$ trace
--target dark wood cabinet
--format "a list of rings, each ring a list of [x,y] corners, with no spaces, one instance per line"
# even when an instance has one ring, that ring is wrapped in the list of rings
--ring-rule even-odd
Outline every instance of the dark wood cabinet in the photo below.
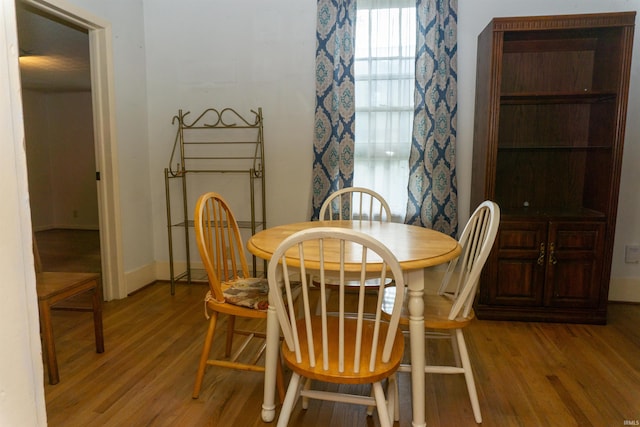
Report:
[[[482,277],[476,309],[478,318],[605,323],[624,136],[635,12],[598,14],[500,18],[493,19],[478,38],[478,53],[471,203],[473,208],[487,198],[500,204],[502,214],[499,234]]]

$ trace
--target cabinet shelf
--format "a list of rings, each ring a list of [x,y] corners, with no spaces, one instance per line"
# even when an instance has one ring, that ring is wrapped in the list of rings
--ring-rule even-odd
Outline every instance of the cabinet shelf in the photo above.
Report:
[[[587,208],[551,208],[547,207],[539,208],[528,206],[530,207],[521,207],[517,208],[509,207],[501,209],[501,216],[503,220],[516,219],[521,220],[529,218],[544,218],[548,220],[590,220],[601,221],[605,219],[606,215],[602,212]]]
[[[507,152],[511,151],[515,152],[522,151],[592,151],[612,150],[612,146],[597,145],[599,146],[589,146],[561,145],[551,145],[547,146],[541,145],[521,145],[517,146],[499,146],[497,151],[503,152],[501,151]]]
[[[502,93],[500,97],[500,103],[504,105],[532,105],[555,104],[589,104],[610,102],[614,102],[617,96],[615,92],[599,91],[589,91],[586,89],[582,92],[531,92],[509,93]]]

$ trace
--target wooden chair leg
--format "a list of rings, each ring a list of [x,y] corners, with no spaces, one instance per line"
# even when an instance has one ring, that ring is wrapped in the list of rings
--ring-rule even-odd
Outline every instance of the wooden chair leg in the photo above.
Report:
[[[93,315],[95,335],[96,345],[96,353],[104,353],[104,337],[103,330],[102,307],[102,295],[101,286],[98,285],[93,291],[92,306],[93,304]]]
[[[40,324],[42,339],[46,360],[49,379],[49,383],[52,385],[59,383],[59,374],[57,362],[51,317],[51,308],[47,301],[41,301],[39,305],[40,317]]]
[[[367,407],[367,412],[366,410],[367,416],[372,416],[376,407],[375,405],[370,405],[368,406]],[[370,392],[369,396],[375,399],[374,393],[373,386],[371,386]]]
[[[285,395],[286,391],[284,377],[283,366],[282,361],[278,361],[276,375],[276,385],[278,392],[280,402],[284,402]]]
[[[199,394],[203,380],[205,370],[210,353],[215,330],[218,314],[216,311],[211,314],[209,326],[206,336],[203,349],[200,360],[193,392],[192,397],[196,400],[199,396]]]
[[[376,402],[376,406],[378,411],[378,416],[380,423],[381,427],[391,427],[393,422],[389,413],[385,396],[384,391],[380,382],[377,382],[372,385],[372,391]]]
[[[465,341],[463,335],[462,330],[458,329],[456,331],[457,339],[461,360],[469,396],[471,403],[476,423],[482,423],[482,419],[480,407],[472,369]]]
[[[284,401],[282,405],[280,415],[277,422],[277,427],[285,427],[288,423],[298,394],[301,381],[305,380],[293,371]]]
[[[226,344],[225,357],[230,357],[231,356],[233,341],[233,337],[235,329],[235,323],[236,317],[230,314],[227,318],[227,329]]]
[[[400,417],[399,389],[397,374],[394,374],[390,379],[388,386],[389,386],[389,390],[387,394],[389,396],[393,396],[393,417],[392,421],[398,422]]]
[[[303,379],[304,382],[303,387],[303,389],[306,391],[311,389],[312,381],[311,379],[307,378]],[[304,410],[308,409],[309,402],[309,398],[306,396],[302,396],[302,403],[301,405]]]
[[[458,367],[462,367],[462,363],[460,355],[460,352],[456,335],[456,331],[452,330],[451,332],[450,330],[450,339],[453,353],[456,366]]]

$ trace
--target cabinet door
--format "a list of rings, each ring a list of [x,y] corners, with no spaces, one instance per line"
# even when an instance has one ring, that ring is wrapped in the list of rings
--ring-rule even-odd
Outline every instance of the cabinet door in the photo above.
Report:
[[[496,245],[492,253],[487,271],[487,303],[491,305],[516,306],[542,306],[543,300],[547,225],[547,221],[503,221],[500,226]]]
[[[605,224],[600,222],[550,222],[549,227],[547,269],[547,276],[545,292],[545,305],[557,307],[578,308],[594,308],[598,306],[602,269],[602,253],[604,242]]]

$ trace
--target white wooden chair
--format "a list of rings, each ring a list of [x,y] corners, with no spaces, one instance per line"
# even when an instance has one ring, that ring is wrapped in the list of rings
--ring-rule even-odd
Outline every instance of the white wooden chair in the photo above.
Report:
[[[390,207],[384,198],[378,193],[370,189],[362,187],[347,187],[339,190],[331,194],[325,201],[321,207],[319,219],[327,221],[350,220],[389,222],[392,220]],[[358,280],[345,282],[345,286],[359,286]],[[375,290],[377,286],[374,279],[370,285],[366,282],[365,286],[370,286]],[[329,286],[326,295],[328,301],[331,291],[331,286]],[[329,285],[337,280],[326,278]],[[392,284],[392,280],[388,279],[387,285]],[[314,284],[317,285],[317,281],[314,277]]]
[[[264,351],[266,343],[265,331],[239,330],[235,328],[235,318],[266,319],[268,304],[268,284],[265,278],[255,278],[250,275],[243,244],[237,222],[229,206],[219,193],[209,192],[200,196],[196,204],[194,219],[194,224],[197,246],[208,277],[209,289],[205,298],[205,309],[210,320],[196,377],[192,398],[198,399],[206,366],[217,366],[242,370],[264,372],[264,366],[256,364]],[[212,358],[211,353],[217,321],[220,313],[227,315],[227,331],[224,358]],[[243,362],[240,356],[253,338],[261,338],[263,342],[249,362]],[[284,396],[284,381],[280,363],[278,364],[277,383],[281,401]],[[245,336],[241,343],[233,342],[236,335]]]
[[[287,425],[293,409],[299,397],[359,404],[377,408],[381,426],[388,427],[399,418],[397,388],[395,373],[400,364],[404,348],[403,336],[398,327],[403,300],[398,301],[391,313],[388,322],[382,319],[381,305],[385,281],[389,276],[399,283],[403,283],[402,271],[394,255],[383,245],[364,233],[337,227],[319,227],[296,233],[284,240],[275,251],[268,268],[269,290],[283,334],[282,355],[285,363],[293,371],[277,425],[282,427]],[[339,278],[342,285],[338,287],[341,304],[336,315],[328,315],[326,299],[321,298],[319,316],[311,309],[309,269],[319,278],[321,296],[325,293],[327,273]],[[357,295],[358,307],[354,317],[346,315],[344,306],[345,292],[344,282],[346,272],[360,272],[360,284]],[[353,395],[310,389],[312,383],[316,386],[320,382],[339,384],[372,384],[372,395]],[[366,305],[364,299],[366,272],[372,261],[382,268],[377,273],[378,286],[376,304]],[[290,268],[301,269],[301,307],[296,311],[293,302],[294,294],[289,278]],[[299,266],[287,261],[286,252],[293,252],[299,260]],[[386,396],[381,382],[388,379]],[[399,287],[398,292],[403,293],[405,288]]]
[[[361,187],[347,187],[330,194],[321,207],[319,215],[319,220],[362,220],[386,222],[391,221],[391,210],[385,199],[378,193],[370,189]]]
[[[500,217],[500,208],[495,202],[485,201],[473,212],[462,233],[459,242],[463,249],[461,255],[449,263],[436,296],[425,292],[424,299],[424,319],[427,338],[450,338],[455,359],[455,366],[425,366],[425,373],[448,374],[464,374],[476,423],[482,423],[482,418],[472,368],[462,330],[475,318],[473,306],[480,275],[491,250],[497,234]],[[397,297],[397,288],[392,286],[385,289],[383,310],[386,315],[392,314]],[[405,292],[402,317],[400,321],[402,325],[410,325]],[[407,372],[411,370],[411,365],[401,365],[400,372]]]

